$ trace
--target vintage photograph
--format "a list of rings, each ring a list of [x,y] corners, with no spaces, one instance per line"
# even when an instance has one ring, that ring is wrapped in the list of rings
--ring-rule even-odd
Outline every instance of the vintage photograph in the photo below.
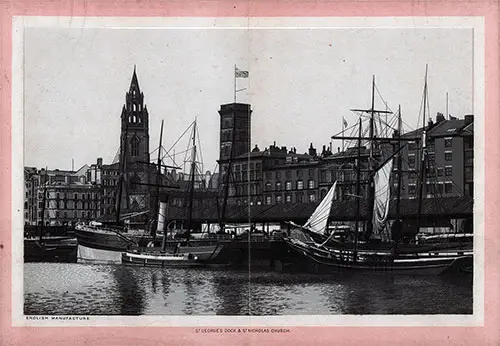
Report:
[[[475,215],[478,198],[474,166],[479,154],[473,128],[482,129],[483,115],[477,102],[474,29],[466,26],[390,25],[285,25],[220,19],[209,25],[117,25],[89,19],[87,25],[25,25],[20,35],[22,78],[20,94],[23,141],[22,162],[24,173],[23,218],[17,250],[22,259],[22,309],[24,316],[252,316],[347,315],[472,315],[475,310],[475,261],[478,230]]]

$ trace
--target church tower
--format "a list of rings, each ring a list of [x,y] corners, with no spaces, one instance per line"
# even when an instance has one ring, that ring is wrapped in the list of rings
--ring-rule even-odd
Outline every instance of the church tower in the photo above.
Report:
[[[122,108],[121,117],[120,156],[120,171],[125,173],[122,188],[120,207],[121,211],[137,211],[146,209],[150,207],[150,187],[151,181],[150,175],[149,132],[149,116],[147,108],[144,104],[144,95],[140,89],[135,67],[135,65],[129,90],[126,94],[125,103]]]
[[[121,121],[121,139],[122,155],[125,154],[124,158],[128,164],[136,162],[149,163],[149,117],[147,108],[144,104],[144,95],[140,89],[136,72],[135,66],[129,90],[126,94],[126,101],[122,108]]]

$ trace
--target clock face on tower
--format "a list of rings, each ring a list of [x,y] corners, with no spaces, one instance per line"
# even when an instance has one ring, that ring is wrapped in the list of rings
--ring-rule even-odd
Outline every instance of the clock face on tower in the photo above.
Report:
[[[132,210],[137,209],[142,209],[146,208],[146,199],[147,199],[146,195],[142,194],[133,194],[129,195],[129,203],[130,207]]]

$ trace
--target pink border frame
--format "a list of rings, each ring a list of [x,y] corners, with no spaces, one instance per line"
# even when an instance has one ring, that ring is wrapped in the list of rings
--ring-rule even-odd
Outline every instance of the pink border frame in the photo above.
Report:
[[[78,345],[110,344],[129,345],[186,344],[282,344],[350,344],[373,343],[386,345],[403,344],[457,344],[496,345],[500,344],[500,288],[500,277],[497,270],[500,257],[498,250],[499,239],[496,233],[496,216],[500,214],[500,199],[498,194],[500,166],[496,160],[500,155],[500,143],[498,135],[500,128],[499,103],[499,22],[500,6],[497,0],[388,1],[312,1],[298,0],[285,2],[273,0],[268,1],[258,0],[236,1],[213,0],[209,1],[195,0],[174,1],[156,0],[98,0],[90,1],[68,0],[45,1],[39,0],[10,1],[0,0],[1,49],[0,118],[0,339],[9,345],[47,344],[52,346],[69,344]],[[290,334],[196,334],[193,328],[151,327],[65,327],[63,331],[50,327],[11,327],[11,205],[11,92],[12,70],[12,19],[14,15],[87,16],[156,16],[235,17],[254,16],[258,17],[343,16],[479,16],[484,17],[485,29],[485,144],[485,158],[485,182],[491,181],[485,193],[485,322],[481,327],[303,327],[290,328]]]

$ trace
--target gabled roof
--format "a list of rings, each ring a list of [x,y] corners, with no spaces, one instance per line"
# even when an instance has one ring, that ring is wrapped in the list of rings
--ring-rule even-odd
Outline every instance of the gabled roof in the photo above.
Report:
[[[86,164],[84,165],[79,169],[75,172],[74,173],[73,175],[78,176],[86,174],[86,173],[90,167]]]
[[[435,138],[441,137],[456,136],[462,133],[466,129],[473,129],[473,123],[465,125],[465,119],[451,119],[449,120],[443,120],[437,123],[433,123],[430,127],[431,128],[427,127],[427,136]],[[416,140],[421,139],[422,133],[422,127],[417,129],[409,132],[402,135],[403,138],[415,138]]]
[[[455,136],[459,134],[465,124],[465,119],[453,119],[451,120],[445,120],[438,123],[434,125],[428,133],[429,137],[440,137]]]

